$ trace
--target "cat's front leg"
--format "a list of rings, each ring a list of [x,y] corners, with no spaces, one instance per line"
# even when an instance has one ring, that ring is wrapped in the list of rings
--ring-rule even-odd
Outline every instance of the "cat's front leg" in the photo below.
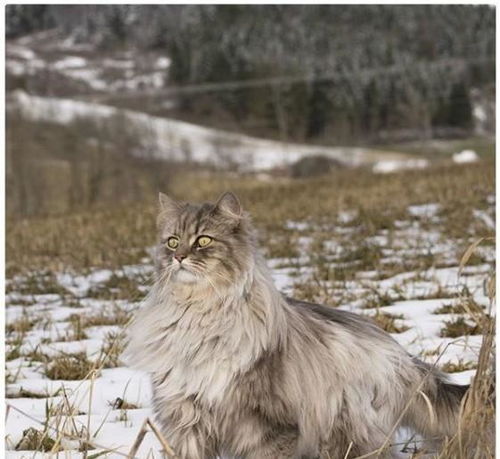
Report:
[[[191,426],[193,427],[178,430],[172,433],[169,441],[176,455],[180,459],[216,459],[217,457],[213,443],[198,426]]]
[[[275,432],[277,433],[272,434],[245,455],[245,459],[303,459],[302,456],[298,456],[296,449],[297,438],[295,434]]]
[[[185,399],[181,401],[177,400],[164,401],[156,404],[156,419],[160,424],[162,433],[172,448],[179,459],[217,459],[216,444],[214,436],[209,433],[212,429],[209,428],[208,414],[202,410],[189,399]]]

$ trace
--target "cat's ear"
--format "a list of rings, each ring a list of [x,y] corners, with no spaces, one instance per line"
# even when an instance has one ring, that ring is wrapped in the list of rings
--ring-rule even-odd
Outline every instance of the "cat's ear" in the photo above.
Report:
[[[239,218],[242,214],[242,208],[240,203],[238,199],[234,193],[228,191],[222,194],[217,201],[214,207],[221,212],[234,218]]]
[[[160,212],[163,213],[170,214],[176,212],[178,212],[182,207],[182,203],[176,201],[165,194],[161,192],[159,194],[159,198]]]

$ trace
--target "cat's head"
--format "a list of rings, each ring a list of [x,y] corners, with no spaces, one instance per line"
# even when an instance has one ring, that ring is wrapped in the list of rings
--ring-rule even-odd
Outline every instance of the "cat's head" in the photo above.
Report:
[[[207,283],[213,286],[234,284],[250,269],[253,250],[253,241],[250,223],[246,214],[242,209],[238,199],[232,192],[225,192],[215,203],[191,204],[176,201],[160,192],[160,209],[157,222],[159,232],[158,263],[162,277],[170,282],[189,283]]]

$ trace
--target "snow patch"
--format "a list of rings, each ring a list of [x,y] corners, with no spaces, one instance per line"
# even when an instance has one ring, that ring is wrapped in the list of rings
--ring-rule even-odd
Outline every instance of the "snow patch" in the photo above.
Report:
[[[9,45],[6,50],[6,53],[8,57],[13,57],[26,60],[30,60],[35,58],[36,56],[35,52],[27,47],[14,45]]]
[[[337,215],[337,221],[341,224],[347,225],[351,223],[356,219],[358,215],[358,211],[340,211]]]
[[[486,226],[487,227],[492,230],[495,230],[496,224],[495,226],[495,222],[493,219],[486,211],[474,209],[473,212],[473,216],[474,214],[475,218],[481,220]]]
[[[134,61],[130,60],[107,59],[106,59],[103,62],[103,66],[108,68],[125,69],[132,69],[136,66],[135,65]]]
[[[171,63],[171,61],[169,58],[165,57],[160,57],[158,58],[157,58],[154,64],[154,67],[157,69],[165,69],[169,67]]]
[[[488,120],[487,119],[488,117],[486,112],[482,106],[480,106],[478,105],[473,108],[473,117],[477,119],[479,122],[483,122],[483,123]]]
[[[57,70],[62,70],[66,69],[83,67],[87,64],[87,60],[81,57],[75,56],[68,56],[63,59],[55,62],[53,65]]]
[[[402,170],[415,169],[423,169],[429,167],[429,161],[425,159],[408,159],[406,160],[385,160],[379,161],[375,163],[372,169],[374,173],[390,173]]]
[[[452,158],[454,163],[461,164],[475,162],[479,160],[479,158],[476,152],[472,150],[463,150],[463,151],[453,154]]]
[[[407,210],[409,214],[415,217],[426,218],[435,216],[442,206],[436,203],[429,203],[429,204],[409,206]]]

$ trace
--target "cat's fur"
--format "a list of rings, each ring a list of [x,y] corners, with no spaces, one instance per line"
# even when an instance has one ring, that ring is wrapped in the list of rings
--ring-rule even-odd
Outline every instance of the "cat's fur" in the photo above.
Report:
[[[270,274],[256,248],[251,222],[233,194],[227,192],[214,204],[195,205],[178,203],[162,194],[158,225],[160,237],[157,280],[131,325],[125,357],[129,363],[150,373],[154,389],[154,409],[164,435],[181,459],[213,458],[223,454],[229,457],[254,459],[309,458],[340,458],[367,455],[377,450],[394,431],[397,424],[411,427],[427,437],[452,435],[456,429],[459,406],[467,387],[448,383],[444,374],[413,358],[385,332],[367,319],[351,313],[287,298],[277,291]],[[194,240],[201,235],[212,236],[213,242],[206,248],[194,247]],[[172,235],[179,236],[180,244],[176,251],[166,248],[164,241]],[[172,257],[177,252],[187,257],[180,263]],[[372,454],[377,458],[391,453]]]

